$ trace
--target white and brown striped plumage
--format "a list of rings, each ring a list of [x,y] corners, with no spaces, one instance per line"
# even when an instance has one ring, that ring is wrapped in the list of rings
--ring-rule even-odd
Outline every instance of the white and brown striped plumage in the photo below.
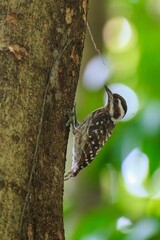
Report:
[[[95,157],[104,144],[108,139],[110,137],[115,126],[118,121],[123,118],[127,110],[127,106],[126,102],[123,97],[117,94],[113,94],[105,85],[106,92],[108,96],[108,101],[106,105],[102,108],[98,109],[90,114],[79,124],[76,120],[76,115],[74,121],[72,117],[72,119],[74,138],[73,151],[73,155],[71,171],[65,176],[65,180],[66,180],[77,175],[81,169],[87,166],[91,162],[92,162]]]

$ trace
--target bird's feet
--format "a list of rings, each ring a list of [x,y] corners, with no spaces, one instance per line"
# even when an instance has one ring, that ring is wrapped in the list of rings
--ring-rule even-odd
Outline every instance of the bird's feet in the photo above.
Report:
[[[67,127],[71,125],[69,124],[72,124],[73,130],[77,125],[78,127],[78,123],[76,115],[76,105],[74,102],[73,110],[68,109],[70,110],[67,111],[68,118],[69,118],[65,126]]]

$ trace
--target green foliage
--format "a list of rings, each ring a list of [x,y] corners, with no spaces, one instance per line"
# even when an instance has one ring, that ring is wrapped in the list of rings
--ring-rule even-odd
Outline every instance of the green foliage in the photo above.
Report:
[[[156,240],[160,239],[160,172],[160,72],[160,9],[158,9],[158,1],[144,0],[112,0],[103,3],[106,4],[106,21],[118,16],[123,16],[129,23],[132,27],[133,42],[125,48],[115,52],[104,46],[104,54],[111,59],[114,66],[114,70],[112,75],[109,80],[109,84],[116,83],[121,83],[126,85],[133,89],[138,96],[140,105],[138,113],[130,120],[118,124],[111,138],[101,151],[92,164],[81,172],[75,179],[71,179],[65,183],[65,201],[64,205],[66,236],[66,240],[117,240]],[[132,191],[126,184],[122,169],[123,164],[127,156],[131,153],[133,149],[139,149],[144,158],[146,164],[148,160],[146,174],[141,184],[142,189],[137,190],[134,183]],[[83,118],[91,111],[103,105],[103,89],[95,91],[88,91],[80,81],[77,97],[77,107],[79,120]],[[130,220],[130,224],[118,229],[117,226],[118,220],[124,217]],[[139,181],[138,178],[144,171],[144,165],[138,162],[137,178],[132,180]],[[94,21],[98,21],[95,15]]]

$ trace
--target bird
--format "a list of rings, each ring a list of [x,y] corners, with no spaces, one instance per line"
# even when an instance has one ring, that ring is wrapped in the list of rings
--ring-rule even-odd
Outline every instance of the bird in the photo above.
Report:
[[[105,106],[98,109],[90,113],[80,124],[77,120],[76,111],[75,104],[73,110],[69,112],[69,119],[66,125],[72,124],[73,132],[73,148],[72,153],[73,153],[71,170],[65,175],[64,180],[68,180],[69,178],[74,177],[84,168],[90,164],[111,135],[115,126],[125,115],[127,111],[127,103],[123,97],[116,93],[112,93],[110,89],[105,85],[104,87],[109,100],[106,102]]]

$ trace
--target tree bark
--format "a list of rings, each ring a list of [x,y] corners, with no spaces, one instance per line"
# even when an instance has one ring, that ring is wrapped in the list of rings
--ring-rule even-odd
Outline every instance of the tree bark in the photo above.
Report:
[[[86,27],[86,18],[88,7],[88,0],[58,0],[20,0],[8,1],[2,0],[0,4],[0,240],[36,239],[39,240],[60,239],[64,239],[63,220],[63,184],[66,152],[69,129],[65,127],[67,120],[67,110],[72,109],[78,80]]]

